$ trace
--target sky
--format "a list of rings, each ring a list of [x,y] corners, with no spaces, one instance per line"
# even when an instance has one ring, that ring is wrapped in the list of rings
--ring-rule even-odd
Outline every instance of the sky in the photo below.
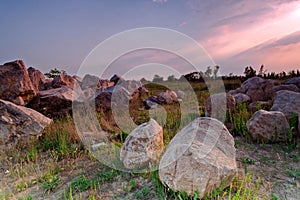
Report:
[[[212,0],[208,1],[198,0],[114,0],[107,1],[101,0],[53,0],[49,1],[29,0],[23,1],[12,0],[8,1],[0,1],[1,14],[0,21],[0,64],[19,59],[23,59],[27,67],[32,66],[44,72],[56,67],[64,70],[71,74],[76,74],[79,68],[93,49],[102,42],[116,34],[132,29],[147,27],[157,27],[171,29],[184,34],[198,42],[216,64],[220,66],[220,72],[223,76],[230,73],[242,74],[246,66],[253,66],[257,71],[263,63],[268,72],[276,72],[287,71],[300,68],[300,1],[294,0]],[[156,63],[173,68],[182,73],[194,71],[188,62],[171,53],[158,50],[151,50],[147,49],[128,53],[117,58],[106,70],[105,76],[109,77],[115,73],[123,74],[140,64],[145,66],[149,63]],[[155,74],[161,74],[168,73],[155,67],[143,76],[149,78]]]

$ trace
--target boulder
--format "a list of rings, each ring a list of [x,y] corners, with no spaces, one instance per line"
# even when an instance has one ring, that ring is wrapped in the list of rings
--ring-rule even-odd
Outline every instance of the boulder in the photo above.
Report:
[[[299,94],[300,90],[297,86],[293,84],[288,84],[290,85],[278,85],[273,87],[273,92],[276,93],[278,91],[283,90],[287,90],[297,92],[298,92]]]
[[[2,147],[6,148],[7,147],[14,146],[20,141],[28,141],[31,136],[35,136],[40,135],[44,128],[50,124],[52,120],[33,110],[25,107],[16,105],[10,102],[4,100],[0,100],[0,148]]]
[[[28,69],[28,73],[33,86],[36,91],[44,90],[45,88],[44,84],[45,80],[45,77],[43,73],[42,73],[38,70],[32,67],[29,67]]]
[[[288,132],[289,128],[289,124],[285,116],[282,112],[276,111],[271,111],[269,112],[264,110],[260,110],[256,112],[255,112],[251,118],[249,120],[246,125],[248,130],[254,141],[265,142],[274,142],[287,141]]]
[[[149,91],[147,90],[141,82],[142,81],[131,80],[127,80],[119,83],[117,84],[125,88],[130,94],[133,99],[136,99],[144,94],[148,94]]]
[[[108,80],[104,79],[106,80],[100,79],[98,83],[98,88],[105,88],[114,86],[114,82],[112,82]]]
[[[16,61],[3,64],[5,65],[0,65],[0,99],[2,99],[13,102],[14,103],[20,105],[24,105],[28,103],[36,94],[37,92],[32,84],[27,70],[22,60],[18,60]]]
[[[293,114],[293,113],[299,116],[300,116],[300,93],[295,92],[286,90],[283,90],[276,92],[274,100],[273,105],[270,110],[273,111],[279,111],[283,113],[290,120]]]
[[[82,90],[89,89],[89,88],[94,89],[94,90],[98,88],[98,84],[100,80],[100,78],[99,77],[88,74],[86,75],[85,75],[82,81],[81,86]]]
[[[233,95],[235,99],[236,104],[241,103],[248,103],[252,100],[251,99],[248,95],[240,93],[235,94]]]
[[[73,89],[66,86],[62,86],[61,88],[57,88],[43,91],[40,91],[38,94],[27,106],[43,114],[48,117],[53,118],[58,118],[69,115],[72,115]]]
[[[296,85],[300,90],[300,77],[295,77],[290,79],[289,78],[286,82],[285,80],[285,84],[291,84]]]
[[[52,87],[55,88],[59,88],[63,86],[67,86],[71,88],[73,88],[76,81],[77,80],[73,77],[69,75],[65,74],[61,74],[59,75],[54,77],[52,83]]]
[[[159,169],[159,176],[161,181],[174,191],[185,191],[189,195],[193,195],[197,190],[198,194],[198,198],[202,198],[207,193],[214,191],[223,184],[223,189],[229,185],[237,172],[236,155],[236,150],[234,146],[234,139],[225,126],[219,121],[213,118],[201,117],[196,119],[180,131],[170,142],[160,162]]]
[[[143,103],[147,110],[148,109],[152,109],[157,108],[159,104],[158,103],[156,96],[152,96],[143,100]]]
[[[179,89],[176,93],[177,95],[179,101],[180,99],[180,101],[184,98],[185,94],[186,93],[180,90]]]
[[[241,86],[240,90],[244,92],[243,93],[248,95],[251,99],[252,102],[259,101],[265,101],[273,98],[274,95],[273,88],[275,85],[275,81],[268,79],[266,79],[266,80],[259,77],[254,77],[246,80]]]
[[[266,110],[270,110],[271,106],[272,106],[271,102],[267,101],[255,101],[257,102],[253,102],[248,105],[249,112],[250,110],[252,113],[256,112],[256,111],[261,109]]]
[[[230,95],[232,94],[221,93],[217,93],[219,94],[214,94],[207,98],[205,106],[205,116],[208,117],[212,117],[218,119],[222,121],[224,120],[226,116],[226,112],[231,112],[232,114],[235,110],[235,108],[236,102],[234,96]]]
[[[163,132],[162,128],[154,119],[150,119],[150,121],[146,123],[141,124],[128,135],[121,149],[120,154],[120,158],[124,165],[128,169],[134,169],[138,168],[147,167],[150,163],[155,165],[158,161],[160,157],[164,147],[163,138]]]
[[[174,91],[168,90],[165,92],[161,92],[157,94],[157,99],[160,104],[170,104],[174,102],[178,102],[178,98],[176,93]]]

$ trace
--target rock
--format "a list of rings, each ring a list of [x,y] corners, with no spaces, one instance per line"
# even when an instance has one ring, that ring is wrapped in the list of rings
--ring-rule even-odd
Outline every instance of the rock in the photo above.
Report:
[[[270,110],[273,111],[279,111],[283,113],[290,120],[293,114],[293,113],[298,115],[299,117],[300,115],[300,93],[295,92],[286,90],[282,90],[277,92],[276,92],[274,101],[273,105]]]
[[[300,77],[296,77],[292,78],[286,81],[285,84],[291,84],[296,85],[300,90]]]
[[[241,103],[248,103],[252,100],[251,99],[248,95],[240,93],[235,94],[233,95],[235,99],[236,104]]]
[[[147,167],[148,164],[153,164],[157,163],[160,156],[163,151],[164,146],[163,139],[163,132],[162,128],[154,119],[150,119],[150,121],[146,123],[141,124],[128,135],[121,149],[120,154],[120,158],[124,165],[128,169],[132,169],[144,167]]]
[[[240,89],[244,92],[243,93],[248,95],[251,99],[252,102],[259,101],[266,101],[273,98],[274,95],[273,88],[275,84],[275,81],[268,79],[266,80],[259,77],[248,78],[242,85]]]
[[[254,141],[265,142],[272,142],[287,141],[289,126],[288,122],[285,116],[282,112],[276,111],[271,111],[269,112],[264,110],[260,110],[256,112],[255,112],[251,118],[249,120],[246,125],[248,130],[252,137]]]
[[[85,75],[82,81],[81,86],[82,90],[88,89],[90,88],[94,90],[100,87],[98,86],[100,79],[99,77],[88,74],[86,75]]]
[[[27,106],[43,114],[48,117],[53,118],[59,118],[65,116],[72,115],[73,90],[70,88],[66,86],[62,86],[61,88],[57,88],[44,91],[40,91],[38,94]]]
[[[136,99],[144,94],[148,94],[149,91],[145,88],[141,82],[142,81],[130,80],[125,80],[127,81],[123,81],[117,84],[125,88],[130,94],[133,99]]]
[[[178,100],[182,100],[184,98],[185,94],[186,93],[180,90],[179,89],[176,93],[178,98]]]
[[[168,90],[165,92],[161,92],[157,94],[157,99],[160,104],[170,104],[174,102],[178,102],[178,98],[176,93],[174,91]]]
[[[73,88],[76,81],[77,80],[73,77],[69,75],[63,74],[61,74],[53,78],[52,85],[53,88],[61,88],[63,86],[67,86],[71,88]]]
[[[119,81],[121,82],[125,80],[120,76],[116,74],[114,74],[112,78],[111,76],[110,82],[114,82],[114,85],[117,85]]]
[[[154,97],[151,97],[147,98],[143,100],[143,104],[145,105],[146,109],[152,109],[157,108],[159,104],[157,103],[157,99]],[[153,99],[155,100],[152,100]]]
[[[290,85],[282,85],[274,86],[273,88],[273,92],[276,93],[278,91],[283,90],[287,90],[297,92],[298,92],[299,94],[300,90],[297,86],[293,84],[288,84]]]
[[[219,121],[212,118],[202,117],[196,119],[191,123],[182,129],[170,142],[160,162],[159,169],[159,176],[161,181],[174,191],[186,191],[188,195],[192,195],[198,190],[198,198],[202,198],[205,194],[213,191],[219,187],[224,183],[222,190],[223,189],[228,186],[236,174],[237,173],[236,154],[236,150],[234,146],[234,139],[225,126]]]
[[[43,73],[42,73],[38,70],[32,67],[29,67],[28,69],[28,73],[33,86],[36,91],[44,90],[45,88],[44,84],[45,80],[45,77]]]
[[[2,99],[13,102],[16,104],[20,105],[24,105],[28,103],[36,94],[37,92],[32,84],[27,70],[22,60],[18,60],[16,61],[3,64],[5,65],[0,65],[0,99]]]
[[[255,101],[257,102],[253,102],[248,105],[249,112],[250,110],[252,113],[256,112],[256,111],[261,109],[266,110],[270,110],[270,109],[272,105],[270,102],[266,101]]]
[[[98,88],[105,88],[114,86],[114,82],[112,82],[108,80],[101,80],[103,79],[99,80],[98,84]]]
[[[217,93],[219,94],[214,94],[209,97],[206,101],[205,108],[205,116],[210,117],[212,117],[218,119],[222,121],[225,119],[226,112],[231,112],[232,114],[235,110],[235,106],[236,104],[235,99],[231,94],[221,93]]]
[[[25,107],[16,105],[10,102],[4,100],[0,100],[0,148],[3,147],[5,148],[10,146],[14,146],[20,141],[28,141],[31,136],[35,136],[40,135],[44,128],[50,124],[52,120],[33,110]]]

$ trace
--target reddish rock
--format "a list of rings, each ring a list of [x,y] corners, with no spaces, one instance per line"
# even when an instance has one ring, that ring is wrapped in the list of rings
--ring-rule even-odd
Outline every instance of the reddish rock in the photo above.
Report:
[[[249,112],[250,110],[252,113],[256,112],[256,111],[261,109],[265,110],[269,110],[270,109],[272,105],[271,102],[265,101],[255,101],[257,102],[253,102],[248,105]]]
[[[236,103],[236,104],[241,103],[248,103],[252,100],[251,99],[248,95],[240,93],[235,94],[233,95],[235,99]]]
[[[69,75],[63,74],[61,74],[53,78],[52,85],[53,88],[59,88],[63,86],[67,86],[71,88],[73,88],[76,81],[77,80],[73,77]]]
[[[157,101],[161,104],[169,104],[174,102],[178,102],[178,98],[176,92],[169,90],[165,91],[167,92],[161,92],[157,94]]]
[[[290,84],[288,85],[282,85],[274,86],[273,88],[273,92],[276,93],[277,91],[286,90],[292,91],[300,93],[300,89],[295,85],[294,84]]]
[[[24,105],[28,103],[36,94],[37,92],[33,85],[31,81],[27,70],[22,60],[18,60],[16,61],[3,64],[5,65],[0,65],[0,99],[2,99],[7,100],[19,105]]]
[[[32,84],[36,91],[44,90],[46,89],[44,83],[45,85],[45,77],[43,73],[42,73],[38,70],[32,67],[31,67],[29,68],[28,69],[29,77],[30,77]]]

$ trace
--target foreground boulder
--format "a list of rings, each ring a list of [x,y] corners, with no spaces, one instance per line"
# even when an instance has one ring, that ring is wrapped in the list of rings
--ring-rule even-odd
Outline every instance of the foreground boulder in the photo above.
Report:
[[[62,86],[64,87],[59,88],[42,91],[41,90],[38,94],[27,106],[43,114],[48,117],[53,118],[58,118],[69,115],[72,115],[72,113],[73,91],[72,89],[66,86]]]
[[[75,84],[76,80],[75,77],[65,74],[61,74],[59,75],[54,77],[52,83],[52,87],[55,88],[59,88],[65,86],[69,86],[67,87],[73,88]]]
[[[27,141],[32,136],[36,136],[40,134],[46,126],[48,126],[52,121],[52,120],[33,110],[25,107],[16,105],[8,101],[0,100],[0,148],[12,146],[16,145],[20,141]]]
[[[198,197],[201,198],[207,193],[212,192],[223,184],[223,188],[227,187],[235,176],[237,171],[237,167],[235,155],[236,150],[234,146],[234,139],[223,124],[216,119],[203,117],[205,118],[198,118],[181,130],[171,141],[168,146],[166,151],[161,160],[159,168],[159,174],[160,180],[174,191],[186,191],[188,195],[192,195],[198,190]]]
[[[233,95],[235,99],[236,104],[241,103],[248,103],[252,100],[251,99],[248,95],[240,93],[235,94]]]
[[[232,114],[235,110],[235,107],[236,103],[235,99],[231,94],[227,93],[217,93],[219,94],[214,94],[209,97],[206,101],[205,108],[205,116],[210,117],[212,117],[218,119],[222,121],[224,120],[226,116],[226,112],[231,112]]]
[[[288,84],[290,85],[278,85],[273,87],[273,92],[276,93],[277,91],[286,90],[297,92],[300,92],[300,90],[297,86],[293,84]]]
[[[249,111],[253,113],[256,112],[256,111],[261,109],[266,110],[270,110],[270,109],[272,105],[272,103],[268,101],[255,101],[257,102],[253,102],[248,105],[248,107]]]
[[[289,119],[291,119],[293,115],[293,113],[299,116],[300,116],[300,93],[295,92],[286,90],[282,90],[277,92],[276,91],[274,102],[272,108],[271,106],[271,111],[279,111],[283,113]]]
[[[288,135],[289,125],[287,120],[283,113],[278,111],[271,111],[269,112],[264,110],[260,110],[256,112],[255,112],[246,125],[248,130],[254,141],[265,142],[274,142],[287,141]]]
[[[295,77],[293,78],[292,78],[286,81],[285,84],[289,85],[290,84],[296,85],[300,90],[300,77]]]
[[[128,169],[132,169],[144,167],[151,163],[156,164],[160,156],[163,151],[164,146],[163,139],[163,132],[162,128],[154,119],[150,119],[150,121],[142,124],[132,131],[126,139],[121,149],[120,154],[120,158],[124,165]]]
[[[42,73],[38,70],[32,67],[31,67],[27,69],[29,70],[28,71],[30,79],[35,90],[38,91],[47,89],[45,85],[45,77],[43,73]]]
[[[10,101],[18,105],[24,105],[28,103],[36,94],[36,91],[32,84],[27,70],[22,60],[18,60],[16,61],[3,64],[5,65],[0,65],[0,99],[4,99],[5,100]]]

